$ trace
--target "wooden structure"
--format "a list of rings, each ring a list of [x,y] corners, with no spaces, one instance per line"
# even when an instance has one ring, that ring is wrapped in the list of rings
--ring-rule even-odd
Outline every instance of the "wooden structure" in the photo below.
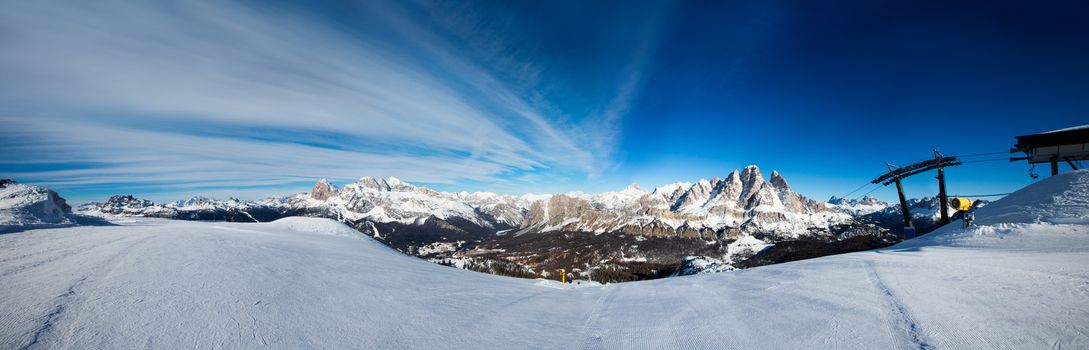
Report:
[[[1030,164],[1049,163],[1052,175],[1058,175],[1059,163],[1064,162],[1074,169],[1079,169],[1074,161],[1089,160],[1089,125],[1082,126],[1029,135],[1016,136],[1017,142],[1011,150],[1011,153],[1023,152],[1026,157],[1012,157],[1010,161],[1027,160]]]

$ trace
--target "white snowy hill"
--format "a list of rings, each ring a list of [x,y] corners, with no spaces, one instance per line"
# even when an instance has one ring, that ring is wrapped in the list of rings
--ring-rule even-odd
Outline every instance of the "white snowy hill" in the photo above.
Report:
[[[55,192],[41,187],[22,184],[6,179],[0,179],[0,233],[15,230],[37,227],[45,227],[67,225],[75,223],[70,206]]]
[[[948,227],[883,250],[833,256],[723,273],[567,289],[551,281],[520,280],[443,267],[396,252],[332,220],[291,217],[270,223],[219,223],[141,219],[124,226],[47,229],[0,235],[0,348],[429,348],[490,349],[529,348],[838,348],[1089,348],[1089,170],[1050,177],[979,210],[976,228]]]

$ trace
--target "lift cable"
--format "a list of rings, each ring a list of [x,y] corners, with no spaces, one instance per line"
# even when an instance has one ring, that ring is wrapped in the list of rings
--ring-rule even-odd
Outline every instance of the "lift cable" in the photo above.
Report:
[[[1008,151],[1003,152],[980,153],[978,154],[958,155],[954,155],[954,157],[962,157],[960,158],[967,157],[986,156],[991,155],[1006,154],[1010,154],[1010,152]]]
[[[860,196],[859,199],[863,198],[876,190],[885,187],[883,186],[878,186],[874,188]]]
[[[1008,158],[995,158],[991,159],[971,160],[961,161],[961,163],[976,163],[982,162],[1003,161],[1007,161],[1010,159]]]
[[[1013,192],[1009,193],[991,194],[980,194],[962,195],[958,194],[953,196],[954,197],[993,197],[1004,196],[1012,194]]]
[[[867,186],[872,185],[872,183],[868,182],[867,182],[862,185],[848,193],[842,197],[839,198],[848,198],[853,194],[866,187]]]

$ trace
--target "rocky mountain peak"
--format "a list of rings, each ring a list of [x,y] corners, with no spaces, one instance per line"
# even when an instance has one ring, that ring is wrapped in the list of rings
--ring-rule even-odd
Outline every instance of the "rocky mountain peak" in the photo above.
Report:
[[[885,202],[881,201],[875,197],[869,196],[867,195],[862,198],[859,202],[860,204],[867,205],[873,205],[886,204]]]
[[[741,182],[740,173],[736,170],[732,170],[727,176],[725,181],[729,183],[736,183],[740,184]]]
[[[390,176],[385,179],[386,184],[391,188],[396,188],[408,185],[408,184],[397,178],[392,176]]]
[[[741,187],[741,192],[739,198],[739,203],[743,205],[747,206],[752,196],[764,186],[765,182],[758,167],[754,165],[749,165],[742,170],[740,175]]]
[[[751,195],[746,198],[745,209],[751,209],[762,206],[769,206],[778,207],[782,205],[777,200],[776,191],[770,186],[762,185],[765,183],[758,183],[757,187],[751,190]]]
[[[774,188],[780,191],[792,191],[791,187],[783,177],[776,171],[772,171],[771,178],[770,182]]]
[[[409,191],[417,188],[416,187],[401,180],[391,176],[384,179],[379,178],[377,179],[370,177],[362,177],[355,183],[363,187],[373,189],[379,191]]]
[[[638,184],[634,182],[630,184],[623,190],[628,191],[642,191],[642,190]]]
[[[764,182],[762,175],[758,166],[754,165],[749,165],[744,168],[741,172],[740,177],[741,181],[745,183],[747,186],[751,186],[756,183]]]
[[[335,195],[337,191],[336,185],[331,184],[328,180],[323,178],[323,179],[318,180],[314,187],[312,189],[310,195],[312,199],[319,200],[325,200]]]
[[[105,202],[106,206],[111,207],[134,207],[141,208],[149,206],[154,205],[151,201],[143,199],[137,198],[131,195],[113,195]]]

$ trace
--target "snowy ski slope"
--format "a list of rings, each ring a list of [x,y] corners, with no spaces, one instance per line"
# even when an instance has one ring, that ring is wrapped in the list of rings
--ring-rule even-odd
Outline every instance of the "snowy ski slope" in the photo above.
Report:
[[[1046,179],[980,210],[975,228],[949,227],[890,248],[723,273],[577,288],[561,288],[554,283],[501,277],[444,267],[397,253],[343,225],[322,219],[293,218],[262,224],[137,220],[110,227],[77,227],[29,231],[0,235],[0,349],[46,348],[103,349],[144,348],[409,348],[511,349],[516,348],[1012,348],[1089,348],[1089,172],[1081,171]]]

